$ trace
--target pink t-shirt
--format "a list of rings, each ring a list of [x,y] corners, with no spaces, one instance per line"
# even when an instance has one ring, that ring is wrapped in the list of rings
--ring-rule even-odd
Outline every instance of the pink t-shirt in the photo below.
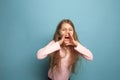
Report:
[[[54,41],[51,41],[48,45],[43,48],[42,47],[39,51],[38,49],[37,56],[37,58],[40,59],[45,59],[43,58],[47,57],[47,55],[51,53],[59,50],[60,52],[60,56],[63,57],[61,60],[61,67],[60,72],[57,72],[55,68],[54,67],[53,71],[51,71],[51,67],[48,72],[48,77],[52,79],[53,80],[68,80],[69,78],[70,72],[72,71],[68,70],[68,68],[69,54],[68,54],[64,57],[62,56],[64,56],[64,52],[62,51],[59,43]],[[92,60],[93,58],[93,56],[90,50],[86,48],[80,44],[77,44],[79,45],[73,48],[80,53],[84,58],[88,60]]]

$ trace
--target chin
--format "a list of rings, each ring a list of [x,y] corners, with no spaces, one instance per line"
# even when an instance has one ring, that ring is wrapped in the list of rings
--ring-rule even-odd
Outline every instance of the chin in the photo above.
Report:
[[[67,46],[66,44],[70,43],[70,41],[64,41],[64,44]]]
[[[69,40],[65,40],[64,43],[69,43],[70,41]]]

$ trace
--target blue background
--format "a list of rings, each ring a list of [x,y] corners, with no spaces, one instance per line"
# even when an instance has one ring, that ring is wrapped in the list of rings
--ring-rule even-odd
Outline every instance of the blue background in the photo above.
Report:
[[[37,60],[36,58],[36,54],[37,50],[41,48],[47,44],[52,38],[55,31],[57,25],[59,21],[65,18],[71,19],[72,20],[74,24],[79,38],[82,44],[93,52],[94,58],[92,62],[84,60],[84,58],[82,63],[81,65],[79,60],[78,64],[77,69],[78,70],[76,74],[72,74],[71,76],[71,80],[120,80],[120,63],[119,59],[120,55],[120,6],[120,0],[0,0],[0,80],[47,80],[47,72],[49,67],[48,63],[48,57],[42,60]]]

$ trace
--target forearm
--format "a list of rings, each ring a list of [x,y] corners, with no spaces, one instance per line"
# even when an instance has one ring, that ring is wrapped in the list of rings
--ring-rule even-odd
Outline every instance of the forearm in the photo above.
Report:
[[[78,44],[75,48],[75,50],[77,50],[85,59],[89,60],[93,60],[93,55],[91,51],[83,46],[79,43]]]
[[[60,49],[60,46],[58,42],[54,42],[54,43],[48,46],[48,45],[45,47],[39,50],[38,50],[37,54],[37,58],[40,59],[44,59],[47,55],[56,51]]]

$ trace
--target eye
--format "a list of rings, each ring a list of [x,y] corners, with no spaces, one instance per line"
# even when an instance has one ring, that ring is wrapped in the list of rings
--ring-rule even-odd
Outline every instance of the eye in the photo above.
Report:
[[[73,31],[73,29],[69,29],[69,31]]]
[[[65,29],[62,29],[62,31],[65,31]]]

